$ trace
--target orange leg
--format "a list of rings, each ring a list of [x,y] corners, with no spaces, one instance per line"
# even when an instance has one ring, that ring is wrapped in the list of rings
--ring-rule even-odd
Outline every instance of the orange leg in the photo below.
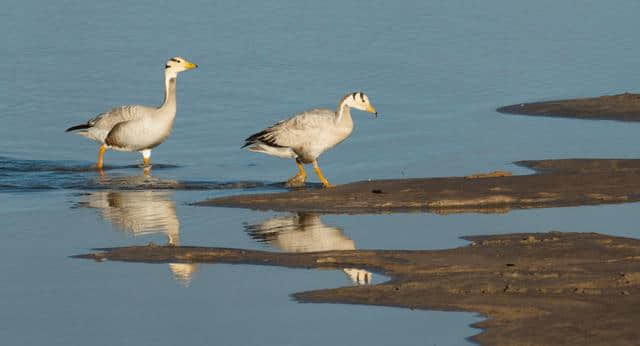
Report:
[[[329,188],[333,187],[327,180],[324,176],[322,172],[317,163],[317,160],[313,160],[313,164],[314,168],[315,171],[325,188]]]
[[[298,175],[300,175],[305,178],[306,178],[306,173],[302,164],[297,158],[296,160],[296,164],[299,171]]]
[[[107,148],[108,147],[104,144],[103,143],[99,149],[99,152],[97,164],[97,169],[102,171],[104,159],[104,155]]]
[[[299,172],[293,177],[289,179],[285,185],[288,187],[295,187],[302,186],[304,183],[306,179],[306,173],[302,164],[303,163],[298,160],[300,159],[296,159],[296,164],[298,168]]]

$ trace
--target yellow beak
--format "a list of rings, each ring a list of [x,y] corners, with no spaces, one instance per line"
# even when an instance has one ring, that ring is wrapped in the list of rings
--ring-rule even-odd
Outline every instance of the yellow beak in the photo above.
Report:
[[[366,111],[370,113],[374,113],[377,117],[377,112],[375,108],[371,105],[369,104],[366,110]]]
[[[183,63],[184,66],[187,70],[197,68],[197,64],[195,64],[186,60],[184,60]]]

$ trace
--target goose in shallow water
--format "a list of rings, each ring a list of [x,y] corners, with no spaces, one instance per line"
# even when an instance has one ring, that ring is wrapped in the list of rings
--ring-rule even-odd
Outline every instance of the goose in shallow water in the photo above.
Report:
[[[312,163],[316,173],[325,187],[331,187],[331,185],[323,175],[317,163],[317,159],[319,155],[343,141],[350,135],[353,129],[353,123],[350,113],[350,107],[376,114],[375,108],[371,105],[368,96],[361,92],[356,92],[345,95],[340,101],[336,110],[324,109],[311,109],[279,122],[270,127],[247,138],[243,147],[248,147],[248,150],[285,158],[295,158],[299,172],[287,181],[287,186],[299,186],[305,183],[306,175],[303,164]]]
[[[176,112],[176,81],[178,73],[198,67],[192,63],[181,57],[175,57],[168,60],[165,67],[165,95],[163,104],[158,107],[153,107],[138,105],[132,105],[116,107],[91,119],[86,123],[68,128],[66,132],[73,132],[101,143],[96,167],[101,170],[103,166],[103,159],[105,151],[110,148],[120,151],[137,151],[142,153],[145,167],[149,167],[151,150],[163,142],[169,135],[171,131]]]

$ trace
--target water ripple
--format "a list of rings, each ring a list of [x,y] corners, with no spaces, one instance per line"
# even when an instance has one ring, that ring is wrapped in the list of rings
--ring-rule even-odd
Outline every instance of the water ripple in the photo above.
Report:
[[[92,166],[82,162],[70,161],[30,160],[0,157],[0,192],[22,192],[61,189],[102,190],[146,190],[150,189],[159,190],[214,190],[237,189],[248,189],[268,187],[280,188],[282,184],[271,184],[260,181],[182,181],[155,177],[142,171],[140,166],[135,165],[119,166],[105,166],[103,171],[134,169],[140,170],[139,175],[122,175],[122,173],[100,174]],[[179,166],[166,164],[153,164],[153,170],[179,168]]]

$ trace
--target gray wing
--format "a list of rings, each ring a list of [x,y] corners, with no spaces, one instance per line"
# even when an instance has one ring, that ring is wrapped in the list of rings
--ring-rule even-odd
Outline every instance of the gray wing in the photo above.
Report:
[[[155,108],[146,106],[136,105],[128,105],[114,108],[107,112],[100,114],[89,120],[87,124],[91,127],[96,127],[109,132],[116,124],[123,122],[137,119],[155,110]]]
[[[73,131],[78,134],[97,141],[104,143],[111,130],[119,124],[140,119],[149,114],[157,110],[157,108],[139,105],[128,105],[114,108],[107,112],[99,114],[85,123],[68,128],[65,132],[69,132]]]
[[[281,121],[266,129],[249,137],[245,141],[245,146],[260,142],[273,146],[280,147],[288,147],[295,148],[307,142],[314,137],[320,132],[334,126],[335,111],[327,109],[313,109],[295,115],[288,119]]]

